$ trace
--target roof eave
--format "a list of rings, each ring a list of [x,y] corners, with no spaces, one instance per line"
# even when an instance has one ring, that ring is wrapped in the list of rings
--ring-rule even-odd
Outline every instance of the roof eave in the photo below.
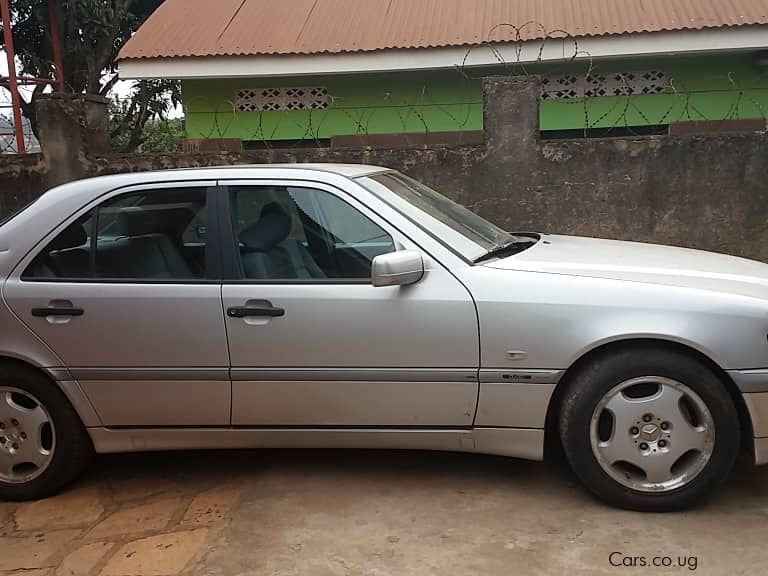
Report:
[[[242,77],[270,77],[387,72],[414,70],[469,68],[497,65],[500,60],[511,63],[553,62],[567,60],[583,60],[616,57],[633,57],[678,54],[711,53],[768,48],[768,24],[741,27],[657,32],[513,43],[500,43],[490,46],[398,49],[332,54],[223,56],[120,59],[120,78],[127,79],[174,78],[179,79]]]

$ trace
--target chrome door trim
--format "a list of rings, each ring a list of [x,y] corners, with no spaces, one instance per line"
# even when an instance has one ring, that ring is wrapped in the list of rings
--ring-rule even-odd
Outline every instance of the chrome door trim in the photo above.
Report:
[[[565,373],[565,370],[535,369],[481,369],[479,372],[479,378],[481,383],[519,383],[542,384],[557,384]]]
[[[263,428],[162,428],[120,429],[97,427],[88,429],[97,453],[133,452],[189,449],[308,448],[346,448],[429,450],[467,452],[501,455],[531,460],[543,460],[544,429],[508,428],[442,429],[401,429],[293,428],[289,429]]]
[[[82,381],[91,381],[95,380],[106,381],[226,381],[230,380],[228,368],[100,368],[71,368],[70,371],[74,379]]]
[[[73,379],[68,369],[66,368],[58,368],[50,367],[43,369],[47,374],[50,378],[56,381],[67,381]]]
[[[231,368],[231,377],[232,381],[334,381],[345,382],[349,381],[380,382],[477,382],[477,370],[472,368],[466,369],[432,369],[404,368],[400,369],[384,368],[364,369],[360,368]]]
[[[477,382],[477,369],[430,369],[408,368],[399,369],[383,368],[364,369],[360,368],[234,368],[230,370],[222,368],[113,368],[74,367],[70,369],[56,369],[56,374],[66,375],[77,380],[218,380],[249,381],[319,381],[414,382]]]

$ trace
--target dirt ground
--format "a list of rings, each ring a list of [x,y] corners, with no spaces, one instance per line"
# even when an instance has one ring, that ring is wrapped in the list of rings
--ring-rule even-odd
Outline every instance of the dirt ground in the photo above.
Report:
[[[557,466],[479,455],[406,452],[335,451],[240,451],[101,456],[83,480],[56,498],[25,504],[0,503],[0,573],[30,576],[79,575],[96,576],[188,575],[242,576],[525,575],[682,574],[694,572],[709,575],[765,574],[768,569],[768,468],[756,469],[743,462],[716,498],[696,511],[665,515],[632,513],[611,509],[595,501]]]

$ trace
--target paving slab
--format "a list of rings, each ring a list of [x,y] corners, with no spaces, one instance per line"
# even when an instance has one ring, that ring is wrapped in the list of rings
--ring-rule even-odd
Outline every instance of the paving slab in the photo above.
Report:
[[[65,530],[35,533],[34,535],[5,537],[0,538],[0,571],[28,570],[56,566],[55,558],[61,555],[67,546],[71,544],[80,533],[78,530]]]
[[[95,543],[84,544],[66,556],[55,572],[55,576],[88,576],[102,559],[116,546],[110,542],[93,542]]]
[[[176,511],[181,505],[181,498],[167,498],[153,501],[142,504],[119,508],[95,526],[89,534],[90,539],[121,536],[141,533],[151,531],[159,531],[164,529],[168,524]]]
[[[239,499],[242,488],[236,485],[226,485],[221,487],[205,491],[195,496],[181,522],[185,526],[205,526],[217,524],[224,521],[227,517],[232,507]]]
[[[20,504],[16,510],[15,515],[16,529],[22,531],[31,531],[43,529],[51,530],[64,528],[85,527],[92,525],[104,512],[100,488],[92,484],[86,484],[81,486],[75,487],[54,498]]]
[[[196,530],[175,532],[146,538],[134,541],[124,545],[112,558],[101,572],[102,576],[161,576],[176,575],[183,571],[193,557],[198,553],[206,538],[207,532],[205,528]]]

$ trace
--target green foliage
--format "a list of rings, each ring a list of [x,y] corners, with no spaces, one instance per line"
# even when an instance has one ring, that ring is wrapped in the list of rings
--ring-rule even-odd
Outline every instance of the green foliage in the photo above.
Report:
[[[147,121],[142,130],[142,141],[138,147],[141,152],[152,153],[171,153],[179,151],[181,140],[184,136],[184,127],[182,118],[172,118],[168,119],[155,119]],[[112,146],[115,151],[122,152],[134,152],[129,147],[129,134],[122,132],[115,135],[112,139]],[[111,122],[116,121],[111,118]]]
[[[114,98],[110,105],[110,126],[112,146],[115,151],[128,152],[139,150],[146,152],[174,152],[178,150],[181,139],[184,135],[184,125],[182,119],[166,117],[172,108],[180,104],[181,95],[178,83],[170,81],[145,81],[136,84],[130,97],[122,99]]]
[[[115,71],[115,59],[120,48],[130,37],[133,31],[161,4],[163,0],[58,0],[56,11],[61,48],[65,84],[71,92],[85,92],[93,94],[105,94],[110,88],[109,82],[103,82],[104,74]],[[15,51],[22,65],[21,73],[37,77],[55,78],[49,21],[48,0],[10,0]]]
[[[164,120],[158,119],[148,121],[143,130],[145,140],[141,145],[141,151],[148,153],[170,153],[179,151],[181,140],[184,136],[184,129],[183,120],[178,118]]]

